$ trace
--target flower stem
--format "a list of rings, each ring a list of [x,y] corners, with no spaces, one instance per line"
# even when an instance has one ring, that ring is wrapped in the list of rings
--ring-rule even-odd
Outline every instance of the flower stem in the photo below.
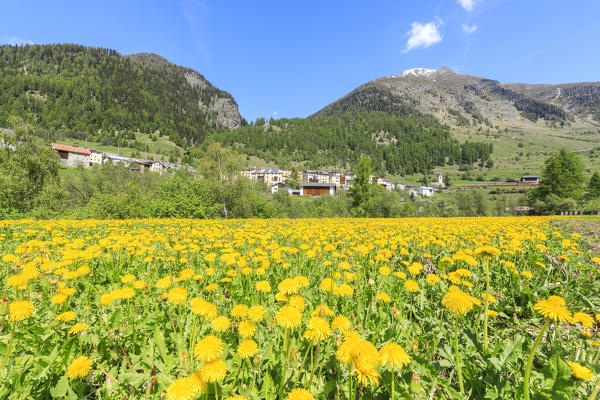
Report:
[[[394,400],[395,394],[395,385],[394,372],[394,368],[392,368],[391,379],[391,400]]]
[[[311,369],[311,374],[308,386],[309,389],[311,385],[314,375],[315,369],[318,359],[319,352],[320,342],[318,342],[316,348],[314,357]]]
[[[16,326],[16,322],[17,321],[13,322],[11,332],[8,343],[5,357],[1,369],[3,370],[6,366],[8,362],[10,352],[12,343],[14,338],[14,331]]]
[[[283,390],[284,386],[285,378],[287,374],[287,370],[289,355],[289,348],[288,350],[289,342],[290,330],[286,329],[285,333],[284,342],[284,357],[282,369],[282,374],[280,383],[279,394],[279,398],[283,400]]]
[[[458,317],[456,317],[455,320],[455,358],[457,370],[457,374],[461,396],[462,397],[464,397],[464,389],[462,379],[462,372],[460,363],[460,359],[458,345],[458,334],[459,330],[458,323]]]
[[[523,400],[529,400],[530,396],[529,391],[529,379],[532,365],[535,353],[540,341],[549,325],[550,320],[546,319],[535,340],[528,358],[524,375],[524,393]]]
[[[312,340],[310,345],[305,352],[305,353],[302,359],[302,362],[298,369],[298,374],[295,380],[294,379],[294,384],[292,389],[295,389],[301,374],[301,372],[300,372],[304,365],[307,359],[310,350],[311,352],[312,350],[313,343]],[[290,378],[291,380],[291,375]]]
[[[488,300],[489,292],[489,282],[490,284],[488,259],[486,258],[484,262],[484,267],[486,280],[486,284],[484,304],[484,340],[483,347],[484,353],[487,353],[488,347],[488,322],[489,314],[488,316],[489,298]]]

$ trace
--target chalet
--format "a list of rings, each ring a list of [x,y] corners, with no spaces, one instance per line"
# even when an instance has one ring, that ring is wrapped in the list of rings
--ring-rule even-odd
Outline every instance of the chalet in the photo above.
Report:
[[[420,196],[427,197],[432,197],[434,193],[434,189],[432,187],[422,186],[418,186],[417,189],[417,191]]]
[[[302,180],[307,182],[326,183],[332,183],[331,179],[331,175],[329,172],[317,170],[306,170],[302,172]]]
[[[90,158],[92,153],[90,149],[74,146],[59,144],[52,144],[52,148],[57,151],[60,157],[60,161],[62,165],[75,167],[80,166],[86,167],[90,166]]]
[[[332,183],[307,182],[309,183],[300,183],[299,187],[300,191],[299,196],[319,196],[328,194],[333,196],[337,193],[336,184]]]
[[[539,176],[521,176],[520,181],[522,183],[539,183],[540,181],[540,180]]]

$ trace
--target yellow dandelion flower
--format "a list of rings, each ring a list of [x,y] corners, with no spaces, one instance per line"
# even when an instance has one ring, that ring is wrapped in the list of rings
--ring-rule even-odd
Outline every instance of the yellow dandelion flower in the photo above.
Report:
[[[330,336],[331,330],[329,323],[324,319],[320,317],[312,317],[307,324],[308,329],[314,332],[314,334],[317,340],[318,341],[322,340]]]
[[[579,323],[584,327],[588,328],[592,328],[594,324],[594,318],[591,316],[585,313],[581,312],[576,312],[575,314],[574,312],[572,319],[572,323]]]
[[[246,320],[241,322],[240,323],[238,327],[238,332],[241,338],[248,338],[252,337],[255,333],[257,329],[255,324],[250,321]]]
[[[405,289],[409,292],[416,292],[419,288],[419,286],[417,282],[413,280],[407,280],[404,284]]]
[[[54,304],[61,304],[65,302],[68,298],[68,296],[59,293],[59,294],[54,295],[51,299],[51,303]]]
[[[447,292],[442,299],[442,305],[452,312],[456,314],[463,314],[469,312],[473,308],[474,304],[473,298],[468,294],[459,289]]]
[[[92,361],[85,356],[82,356],[77,358],[71,362],[67,369],[67,374],[70,379],[74,379],[86,377],[91,369],[92,365]]]
[[[197,396],[195,388],[196,386],[191,378],[187,377],[183,377],[177,379],[171,383],[167,389],[166,394],[166,400],[191,400]]]
[[[258,291],[264,293],[268,293],[272,290],[270,285],[268,281],[260,281],[256,283],[255,288]]]
[[[9,321],[15,321],[13,322],[22,321],[32,316],[35,310],[34,306],[31,302],[27,301],[12,301],[9,306]]]
[[[325,316],[329,317],[334,315],[334,313],[327,305],[321,304],[311,313],[311,316]]]
[[[255,355],[258,351],[258,347],[257,343],[253,340],[252,339],[248,339],[243,341],[238,345],[237,351],[241,358],[249,358]]]
[[[275,315],[276,322],[282,327],[286,329],[294,329],[299,327],[302,319],[302,315],[300,311],[296,308],[291,306],[283,306]]]
[[[342,332],[350,328],[351,324],[350,320],[346,317],[341,315],[336,317],[335,317],[331,323],[331,329],[334,330],[338,330]]]
[[[305,301],[303,297],[296,295],[292,296],[288,299],[288,305],[298,309],[300,312],[304,311],[305,305]]]
[[[312,394],[307,389],[301,388],[296,388],[291,391],[288,395],[286,399],[287,400],[314,400],[314,398]]]
[[[474,255],[480,257],[492,257],[501,255],[501,251],[497,248],[493,246],[489,245],[485,245],[480,247],[479,247],[474,250]]]
[[[207,386],[206,382],[203,380],[198,370],[189,377],[190,381],[190,385],[191,385],[194,391],[194,394],[196,397],[206,392]]]
[[[545,300],[540,300],[534,305],[534,309],[540,313],[543,317],[553,321],[560,322],[570,322],[572,317],[570,311],[566,307],[563,299],[557,296],[550,296],[552,297]]]
[[[233,307],[230,313],[231,316],[235,318],[244,318],[247,316],[248,312],[248,307],[245,305],[241,304]]]
[[[85,323],[76,323],[69,329],[68,333],[71,334],[77,334],[84,331],[88,328],[88,325]]]
[[[434,274],[428,274],[426,278],[426,282],[430,285],[433,286],[440,282],[440,278],[436,275]]]
[[[185,288],[178,286],[176,286],[169,290],[167,294],[167,301],[172,304],[181,304],[185,302],[187,298],[187,292]]]
[[[55,320],[60,321],[67,322],[72,320],[76,318],[76,316],[75,312],[71,311],[67,311],[60,314],[55,317]]]
[[[377,294],[376,299],[384,303],[387,303],[391,301],[391,297],[386,293],[382,292]]]
[[[380,361],[382,365],[389,364],[393,368],[397,367],[401,368],[406,365],[411,361],[410,357],[401,346],[395,343],[391,342],[384,345],[379,351]]]
[[[264,318],[266,312],[264,307],[260,305],[253,305],[255,306],[251,306],[248,310],[248,315],[247,313],[248,319],[249,319],[254,322],[257,323],[261,322]]]
[[[212,383],[223,380],[227,373],[227,366],[225,362],[221,359],[217,359],[206,363],[201,367],[200,371],[200,375],[205,382]]]
[[[567,363],[571,369],[574,376],[578,379],[585,380],[589,380],[594,379],[594,375],[591,371],[590,369],[575,362],[569,361],[567,361]]]
[[[231,323],[228,317],[224,316],[219,316],[212,321],[211,324],[212,329],[216,331],[217,332],[224,332],[229,329]]]
[[[156,283],[156,287],[159,289],[164,289],[162,290],[169,288],[171,284],[171,277],[170,275],[159,279]]]
[[[205,337],[198,341],[194,348],[194,354],[198,360],[202,362],[206,362],[214,360],[218,358],[222,355],[223,349],[223,341],[214,335],[210,335]]]

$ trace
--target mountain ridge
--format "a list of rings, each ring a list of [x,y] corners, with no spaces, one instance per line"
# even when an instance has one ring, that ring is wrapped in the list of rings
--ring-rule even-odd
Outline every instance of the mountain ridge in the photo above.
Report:
[[[444,66],[436,70],[419,67],[408,69],[399,74],[378,78],[359,86],[339,99],[325,106],[310,116],[329,115],[338,111],[353,108],[352,104],[365,104],[374,103],[379,107],[388,110],[405,105],[409,105],[424,113],[433,115],[442,121],[457,129],[480,125],[493,127],[522,129],[546,123],[547,127],[566,126],[575,129],[588,129],[600,126],[600,82],[565,83],[556,85],[544,84],[502,83],[496,80],[470,75],[457,73]]]
[[[143,53],[124,56],[114,50],[73,44],[48,45],[0,46],[0,125],[6,125],[9,116],[16,116],[31,124],[47,129],[86,132],[95,135],[123,136],[138,131],[149,134],[158,133],[168,136],[180,145],[200,142],[208,133],[224,129],[237,129],[243,122],[236,103],[232,95],[215,87],[202,75],[192,69],[178,66],[155,54]]]

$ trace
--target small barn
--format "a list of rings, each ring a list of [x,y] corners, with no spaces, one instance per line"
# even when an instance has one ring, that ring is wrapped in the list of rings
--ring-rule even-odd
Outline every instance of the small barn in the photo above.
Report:
[[[81,166],[88,167],[90,164],[90,158],[92,153],[89,149],[85,148],[55,143],[51,145],[53,149],[59,153],[60,159],[61,164],[67,166],[74,166],[72,167]]]
[[[540,180],[539,176],[523,176],[520,178],[520,182],[523,183],[539,183],[540,181]]]
[[[332,196],[336,194],[336,185],[333,183],[327,183],[310,182],[306,183],[300,183],[299,188],[300,192],[300,196],[319,196],[328,194]]]

